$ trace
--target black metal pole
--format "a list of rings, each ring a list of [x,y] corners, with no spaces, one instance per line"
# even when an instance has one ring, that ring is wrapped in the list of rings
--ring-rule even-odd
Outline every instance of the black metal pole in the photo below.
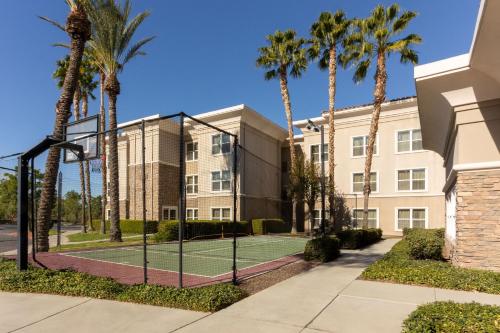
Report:
[[[59,248],[61,245],[61,229],[62,209],[62,178],[63,176],[61,171],[60,170],[58,177],[57,202],[57,247]]]
[[[237,168],[238,158],[237,152],[238,146],[238,136],[235,136],[233,146],[233,190],[232,188],[233,194],[233,268],[232,266],[233,274],[232,282],[235,286],[237,283],[237,257],[236,253],[237,249],[237,182],[238,176],[237,178],[238,166]]]
[[[179,288],[183,288],[183,240],[184,236],[185,214],[185,171],[184,167],[185,159],[184,145],[185,147],[184,128],[184,113],[180,112],[180,134],[179,157]]]
[[[142,131],[142,192],[143,214],[143,262],[144,284],[148,284],[147,259],[147,232],[146,227],[147,229],[146,214],[146,177],[145,156],[146,152],[145,137],[145,122],[146,121],[142,120],[141,133]]]
[[[33,261],[37,262],[36,261],[36,238],[38,237],[34,236],[37,234],[36,229],[36,225],[35,204],[35,197],[36,193],[35,184],[35,175],[34,162],[35,158],[33,157],[31,160],[31,191],[30,189],[31,195],[31,218],[32,240],[32,255]]]
[[[28,189],[28,179],[29,173],[28,160],[21,155],[18,160],[18,175],[17,213],[17,232],[18,236],[17,243],[17,266],[18,270],[27,270],[28,266]]]
[[[322,124],[320,127],[321,141],[320,152],[321,152],[320,156],[321,162],[321,232],[324,237],[325,235],[325,168],[324,153],[325,155],[324,146],[324,127]]]
[[[355,194],[355,209],[356,213],[355,222],[355,226],[357,229],[358,225],[358,202],[357,195],[355,192],[354,196]]]

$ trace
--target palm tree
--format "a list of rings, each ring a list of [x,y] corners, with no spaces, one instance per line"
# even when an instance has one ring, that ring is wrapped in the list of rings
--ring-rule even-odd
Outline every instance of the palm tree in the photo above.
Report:
[[[343,11],[339,10],[333,14],[330,12],[325,12],[321,13],[317,21],[312,26],[310,30],[312,46],[308,49],[308,54],[311,60],[319,59],[318,65],[321,70],[329,70],[329,88],[328,92],[329,96],[328,121],[328,185],[329,191],[328,191],[330,226],[335,223],[334,218],[335,170],[335,126],[334,117],[336,89],[337,58],[338,48],[343,41],[352,22],[346,18]]]
[[[55,138],[63,139],[63,127],[67,122],[70,115],[70,109],[75,90],[77,85],[81,60],[84,52],[85,44],[89,38],[91,29],[89,21],[87,17],[85,0],[66,0],[70,10],[67,19],[65,29],[71,39],[70,50],[70,56],[68,68],[61,91],[61,94],[56,105],[56,117],[53,132]],[[54,201],[55,187],[59,170],[60,152],[59,148],[53,147],[49,151],[45,167],[45,171],[41,196],[39,204],[37,221],[38,221],[37,237],[38,251],[48,251],[49,247],[48,237],[51,221],[51,213]]]
[[[101,135],[100,138],[101,160],[101,174],[102,190],[101,201],[102,199],[101,208],[102,206],[101,216],[100,233],[105,234],[106,230],[105,223],[106,219],[106,215],[107,195],[107,173],[106,150],[106,139],[105,135]],[[100,107],[99,111],[100,119],[100,130],[104,132],[106,129],[106,115],[104,101],[104,96],[105,72],[99,69],[99,89]]]
[[[346,39],[345,52],[340,61],[344,67],[351,63],[355,64],[356,68],[353,78],[355,82],[360,82],[365,78],[372,61],[376,61],[374,96],[374,110],[372,116],[366,152],[363,192],[364,196],[363,229],[368,228],[368,206],[370,191],[370,177],[374,145],[378,129],[378,123],[382,104],[386,99],[387,74],[386,61],[391,54],[399,54],[401,63],[418,63],[418,54],[412,49],[413,45],[421,43],[421,37],[416,34],[410,34],[402,38],[397,38],[408,26],[411,21],[417,14],[411,11],[403,11],[400,15],[400,9],[398,3],[385,8],[381,5],[376,7],[368,18],[356,21],[354,32]]]
[[[281,94],[287,120],[290,151],[290,164],[293,169],[296,165],[296,156],[294,140],[293,123],[292,110],[288,86],[288,74],[296,78],[301,76],[307,67],[307,62],[306,51],[304,47],[306,41],[302,38],[297,38],[295,30],[288,30],[284,32],[278,30],[273,34],[267,36],[268,45],[264,47],[259,48],[259,56],[256,61],[257,67],[262,67],[266,69],[265,78],[267,80],[278,78],[280,82]],[[296,233],[296,219],[293,217],[292,229],[292,233]],[[300,202],[302,198],[296,198],[295,203]],[[289,179],[293,183],[293,176]]]
[[[92,23],[92,37],[88,44],[90,50],[99,68],[105,75],[104,89],[108,97],[109,129],[109,174],[110,208],[111,212],[110,221],[110,241],[121,241],[119,205],[117,129],[117,115],[116,105],[117,97],[120,93],[120,85],[117,74],[122,71],[125,65],[136,56],[146,54],[141,49],[144,45],[151,41],[154,37],[145,38],[128,47],[137,29],[150,13],[145,11],[130,19],[131,5],[128,0],[122,5],[115,0],[94,0],[97,9],[89,13],[89,18]]]

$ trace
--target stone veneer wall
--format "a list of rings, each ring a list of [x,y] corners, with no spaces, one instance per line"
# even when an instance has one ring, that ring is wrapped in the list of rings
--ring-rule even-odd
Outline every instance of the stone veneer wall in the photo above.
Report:
[[[456,265],[461,267],[487,269],[496,271],[500,271],[500,170],[487,170],[483,171],[471,171],[457,172],[457,209],[456,220],[457,232],[456,243],[451,255],[452,262]]]

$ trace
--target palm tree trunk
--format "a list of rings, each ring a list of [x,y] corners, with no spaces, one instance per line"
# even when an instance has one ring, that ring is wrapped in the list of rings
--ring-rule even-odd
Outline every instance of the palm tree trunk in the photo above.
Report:
[[[56,105],[56,116],[53,134],[54,137],[63,139],[63,127],[67,122],[70,115],[70,109],[77,82],[78,82],[79,70],[86,42],[90,36],[90,23],[85,12],[81,7],[77,6],[76,9],[72,9],[67,19],[66,30],[71,38],[70,53],[70,60],[59,99]],[[39,204],[37,221],[38,225],[37,232],[37,250],[41,252],[45,252],[49,250],[49,243],[48,236],[51,223],[51,213],[54,201],[55,187],[59,170],[60,154],[60,148],[50,148],[46,162],[42,190]]]
[[[110,241],[121,242],[120,218],[119,203],[119,185],[118,162],[117,131],[116,102],[120,90],[119,83],[115,74],[106,78],[106,83],[105,88],[108,95],[109,128],[109,153],[110,201],[110,208],[111,212],[110,221]]]
[[[91,193],[90,174],[90,168],[88,160],[84,162],[85,174],[85,181],[87,198],[88,218],[88,224],[90,231],[94,231],[95,229],[92,222],[92,197]],[[83,92],[82,97],[82,114],[85,119],[88,115],[88,94]]]
[[[329,173],[328,198],[329,204],[330,226],[333,226],[337,231],[337,227],[335,224],[334,204],[335,196],[335,146],[335,121],[334,123],[335,116],[334,112],[335,108],[336,82],[336,72],[337,68],[336,57],[336,47],[334,46],[330,48],[329,55],[329,120],[328,127],[329,125],[328,140],[328,163]]]
[[[287,84],[287,78],[286,71],[281,71],[280,76],[280,84],[282,99],[284,106],[287,120],[289,141],[290,151],[290,169],[292,175],[293,173],[292,168],[295,168],[296,159],[294,139],[293,124],[292,112],[290,99]],[[292,198],[294,201],[292,217],[292,228],[291,233],[296,235],[297,231],[297,221],[296,206],[298,202],[297,198]],[[293,179],[290,180],[293,182]],[[294,186],[294,184],[291,185]]]
[[[106,136],[104,133],[100,138],[101,160],[102,193],[101,195],[102,197],[101,226],[100,230],[103,235],[106,231],[105,225],[106,217],[107,195],[107,173],[106,150]],[[104,132],[106,128],[106,118],[104,102],[105,75],[103,71],[100,71],[100,112],[100,131]]]
[[[82,160],[78,162],[79,166],[80,187],[81,195],[81,209],[82,213],[81,216],[82,232],[87,233],[86,220],[86,199],[85,178],[85,174]],[[73,101],[73,109],[74,117],[76,121],[80,120],[80,110],[81,90],[77,83],[77,87],[74,94]]]
[[[371,192],[370,182],[370,178],[374,146],[378,129],[379,118],[380,116],[382,104],[385,100],[386,94],[386,88],[387,76],[385,60],[385,52],[379,52],[377,59],[377,67],[375,77],[374,102],[374,110],[372,116],[368,141],[365,164],[363,193],[364,197],[363,214],[363,221],[362,225],[363,229],[368,229],[368,218],[369,196]]]

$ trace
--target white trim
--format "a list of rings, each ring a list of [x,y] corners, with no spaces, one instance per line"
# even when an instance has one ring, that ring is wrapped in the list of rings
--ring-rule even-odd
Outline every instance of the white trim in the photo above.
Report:
[[[233,220],[232,211],[232,207],[222,206],[217,206],[213,207],[211,206],[209,207],[210,211],[210,219],[216,221],[224,221],[222,218],[222,210],[225,209],[229,209],[230,211],[230,216],[228,221],[232,221]],[[220,216],[221,216],[219,220],[214,219],[213,214],[213,209],[218,209],[220,212]]]
[[[199,175],[197,174],[187,174],[185,175],[186,179],[185,181],[186,191],[186,195],[189,196],[197,196],[199,192]],[[188,188],[188,184],[187,181],[188,177],[194,177],[192,176],[197,176],[197,183],[190,186],[192,186],[196,185],[198,187],[198,191],[193,193],[188,193],[187,188]]]
[[[413,228],[413,210],[418,209],[424,209],[425,211],[425,229],[428,229],[429,227],[428,207],[395,207],[395,213],[394,218],[395,216],[394,225],[394,230],[397,231],[403,231],[402,229],[398,229],[398,211],[401,210],[410,210],[410,228]]]
[[[319,116],[321,117],[310,118],[302,120],[298,120],[293,122],[293,126],[296,126],[307,125],[309,120],[315,123],[317,122],[321,122],[325,121],[325,118],[323,116]]]
[[[376,212],[376,228],[380,228],[380,212],[379,207],[369,207],[368,210],[375,210]],[[363,211],[364,209],[365,208],[360,208],[356,209],[355,207],[351,208],[351,209],[353,212],[357,210],[358,211]],[[360,220],[356,221],[359,222],[359,221]]]
[[[316,143],[318,144],[309,144],[309,160],[312,161],[312,156],[311,147],[316,146],[318,146],[320,149],[319,154],[321,157],[319,161],[313,163],[315,164],[319,164],[322,162],[323,158],[322,154],[321,153],[321,143]],[[327,148],[324,153],[327,155],[328,155],[328,143],[324,143],[324,146],[327,146]],[[328,162],[328,156],[327,159],[324,160],[324,162]]]
[[[500,168],[500,161],[490,161],[486,162],[468,163],[454,165],[452,170],[459,171],[482,170],[485,169],[493,169]]]
[[[386,195],[380,194],[374,194],[373,197],[376,198],[392,198],[411,197],[419,198],[424,197],[438,197],[445,196],[445,193],[440,192],[438,193],[413,192],[412,192],[401,192],[395,195],[393,194]],[[355,199],[355,195],[352,193],[347,193],[349,194],[344,194],[345,197],[351,199]],[[356,193],[358,194],[358,199],[362,198],[361,196],[360,198],[360,193]],[[372,197],[371,193],[369,197]]]
[[[199,208],[195,207],[193,208],[186,208],[186,220],[188,220],[188,211],[193,211],[193,216],[194,218],[194,211],[196,211],[197,212],[196,217],[196,219],[192,218],[194,219],[191,220],[199,220]]]
[[[421,130],[421,128],[410,128],[406,129],[399,129],[395,131],[395,145],[394,143],[395,149],[395,154],[400,155],[398,154],[403,154],[416,153],[423,152],[427,151],[425,149],[413,150],[413,131],[418,130],[422,131]],[[399,142],[398,140],[398,136],[400,132],[404,132],[409,130],[410,134],[410,142],[409,140],[410,146],[410,150],[406,151],[398,151],[398,147]]]
[[[210,173],[210,193],[216,194],[223,193],[227,193],[231,192],[234,185],[233,182],[232,171],[229,169],[224,170],[220,169],[216,170],[211,170]],[[222,187],[222,181],[223,183],[222,176],[222,172],[225,171],[226,171],[230,173],[230,178],[229,180],[230,184],[230,188],[227,190],[223,190]],[[221,178],[219,182],[220,182],[220,190],[213,190],[213,186],[212,186],[214,182],[212,177],[214,172],[219,172]]]
[[[185,145],[185,155],[186,153],[185,159],[185,163],[194,162],[198,161],[199,153],[199,145],[198,141],[192,140],[193,141],[186,142]],[[187,157],[188,150],[187,148],[188,144],[197,144],[197,148],[196,153],[197,151],[197,157],[196,159],[188,160]]]
[[[143,120],[146,121],[160,118],[160,114],[154,114],[156,115],[148,116],[146,117],[133,120],[118,124],[117,127],[118,129],[132,125],[141,123]]]
[[[226,155],[231,154],[232,150],[232,147],[231,136],[225,133],[221,132],[217,132],[210,135],[210,155],[213,156],[222,156]],[[214,147],[213,141],[213,137],[219,135],[221,136],[220,153],[214,154],[213,151],[213,145]],[[229,137],[229,146],[230,148],[228,152],[224,153],[222,151],[222,135],[228,135]]]
[[[354,194],[363,194],[363,191],[359,192],[354,191],[354,187],[353,176],[355,174],[363,174],[363,185],[364,183],[364,171],[360,171],[362,172],[351,172],[350,182],[351,186],[351,193]],[[380,192],[380,187],[379,174],[378,170],[371,170],[371,173],[375,173],[376,175],[376,184],[377,190],[375,191],[371,191],[370,194],[376,194]]]
[[[409,167],[411,168],[406,168],[396,169],[395,172],[395,192],[398,193],[418,193],[427,192],[429,191],[428,186],[428,177],[429,179],[428,167]],[[425,189],[423,190],[413,190],[413,170],[418,170],[420,169],[424,169],[425,173]],[[410,186],[410,190],[399,190],[399,182],[398,175],[399,171],[410,171],[410,180],[409,178]]]
[[[369,134],[367,135],[355,135],[351,136],[350,141],[350,154],[352,159],[366,158],[366,151],[368,143],[368,140]],[[354,156],[353,151],[354,146],[353,145],[353,139],[355,138],[362,137],[364,136],[365,137],[363,146],[364,150],[364,151],[363,155],[358,156]],[[376,143],[377,151],[375,155],[375,153],[372,155],[377,157],[380,155],[379,134],[378,132],[376,135]]]
[[[179,207],[175,206],[162,205],[162,209],[161,214],[162,216],[162,220],[169,220],[170,216],[166,219],[165,218],[164,213],[165,209],[168,209],[169,211],[169,216],[170,214],[170,210],[175,210],[176,214],[176,219],[178,219],[178,208]]]

